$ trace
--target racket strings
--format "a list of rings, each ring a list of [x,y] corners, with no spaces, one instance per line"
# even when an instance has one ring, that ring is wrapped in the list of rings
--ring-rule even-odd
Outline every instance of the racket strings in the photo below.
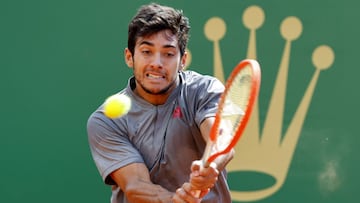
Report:
[[[232,140],[234,135],[241,123],[244,115],[248,107],[251,90],[251,86],[253,85],[253,76],[252,68],[249,66],[243,68],[240,73],[235,76],[229,86],[227,92],[224,98],[223,109],[221,113],[221,122],[219,127],[217,141],[214,147],[213,151],[221,151],[225,149],[229,145]]]

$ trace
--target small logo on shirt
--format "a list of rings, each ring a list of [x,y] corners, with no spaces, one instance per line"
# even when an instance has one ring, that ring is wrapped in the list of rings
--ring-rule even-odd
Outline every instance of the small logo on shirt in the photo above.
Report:
[[[182,112],[180,106],[177,106],[174,110],[173,114],[173,118],[181,118],[182,116]]]

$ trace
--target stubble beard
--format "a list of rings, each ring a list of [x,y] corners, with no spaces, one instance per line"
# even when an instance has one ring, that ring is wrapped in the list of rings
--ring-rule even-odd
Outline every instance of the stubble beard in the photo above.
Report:
[[[164,95],[168,93],[171,88],[176,86],[178,78],[178,75],[169,85],[159,91],[155,91],[157,92],[150,90],[150,89],[145,87],[145,84],[144,86],[142,82],[135,78],[137,82],[146,93],[153,95]]]

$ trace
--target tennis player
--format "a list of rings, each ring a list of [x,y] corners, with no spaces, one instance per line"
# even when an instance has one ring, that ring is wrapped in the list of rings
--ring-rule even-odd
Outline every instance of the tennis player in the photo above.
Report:
[[[226,179],[225,165],[232,159],[233,151],[220,157],[213,162],[209,168],[201,169],[197,161],[201,159],[217,109],[217,103],[224,87],[220,81],[213,77],[199,74],[193,71],[183,71],[187,56],[186,49],[189,37],[189,22],[182,12],[173,8],[156,4],[149,4],[141,7],[128,25],[128,45],[124,52],[126,64],[133,70],[133,76],[129,78],[127,86],[117,94],[127,94],[133,102],[129,113],[124,116],[113,119],[108,118],[103,114],[103,104],[90,116],[87,127],[89,142],[93,158],[105,184],[112,185],[111,203],[144,203],[151,202],[178,203],[182,202],[231,203],[230,195]],[[201,190],[201,196],[196,198],[195,191]]]

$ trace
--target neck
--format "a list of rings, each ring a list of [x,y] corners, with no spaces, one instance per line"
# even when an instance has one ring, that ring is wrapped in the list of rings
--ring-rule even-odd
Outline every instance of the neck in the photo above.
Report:
[[[136,86],[134,90],[134,92],[148,102],[154,105],[161,105],[165,103],[171,94],[174,89],[179,85],[179,78],[178,76],[171,86],[165,91],[160,93],[152,93],[147,91],[140,87],[142,86],[136,82]]]

